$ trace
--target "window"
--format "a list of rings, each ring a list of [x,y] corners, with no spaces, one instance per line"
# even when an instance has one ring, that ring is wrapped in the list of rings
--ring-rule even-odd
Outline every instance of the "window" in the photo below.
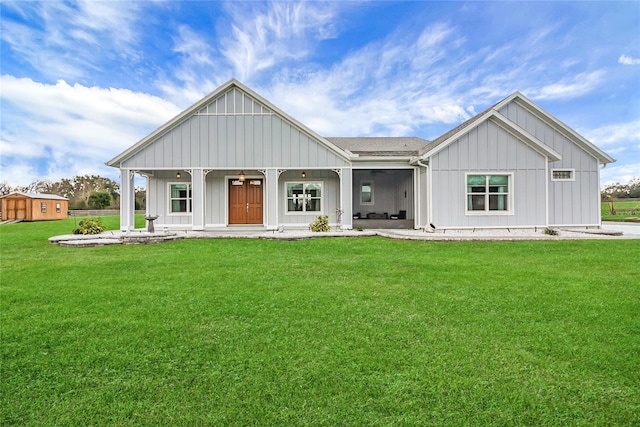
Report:
[[[361,201],[360,199],[361,204],[373,204],[373,183],[371,182],[362,182],[361,185],[360,189]]]
[[[308,212],[316,214],[322,212],[322,182],[286,182],[287,202],[286,213],[295,213],[299,212],[304,213]]]
[[[575,180],[574,173],[574,169],[552,169],[552,181],[573,181]]]
[[[46,202],[42,202],[41,205],[41,211],[42,213],[46,213],[47,211],[47,206]]]
[[[61,205],[60,203],[56,203],[56,212],[59,213],[61,212]]]
[[[192,191],[191,184],[181,183],[174,184],[170,184],[170,204],[169,213],[190,213],[192,209]]]
[[[500,175],[468,175],[466,176],[467,186],[466,192],[467,196],[467,213],[509,213],[511,210],[510,190],[511,184],[511,175],[506,174]]]

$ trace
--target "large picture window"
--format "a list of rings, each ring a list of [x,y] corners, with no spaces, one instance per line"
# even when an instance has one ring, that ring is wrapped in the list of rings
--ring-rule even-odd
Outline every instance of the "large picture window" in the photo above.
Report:
[[[287,204],[287,213],[312,213],[316,214],[322,212],[322,182],[286,182]]]
[[[169,213],[190,213],[192,210],[192,191],[191,184],[183,183],[171,183],[170,186],[170,202]]]
[[[466,179],[467,213],[508,213],[512,211],[511,202],[511,174],[475,175],[467,174]]]

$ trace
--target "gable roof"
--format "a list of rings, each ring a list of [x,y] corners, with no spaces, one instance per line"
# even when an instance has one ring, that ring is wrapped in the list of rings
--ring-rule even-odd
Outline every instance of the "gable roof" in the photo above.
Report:
[[[328,137],[326,139],[343,149],[357,155],[370,156],[416,156],[422,147],[429,143],[429,141],[416,137]]]
[[[231,79],[191,106],[121,153],[106,163],[107,166],[119,167],[121,163],[151,144],[167,132],[183,123],[195,114],[201,109],[223,94],[235,87],[244,92],[263,104],[269,109],[281,118],[308,135],[313,139],[319,142],[338,155],[346,160],[351,156],[344,150],[313,131],[281,110],[270,102],[237,80]]]
[[[486,120],[492,120],[503,128],[548,157],[551,161],[560,160],[561,155],[520,126],[503,115],[498,111],[511,102],[515,102],[537,117],[604,164],[615,162],[615,160],[583,137],[553,116],[535,104],[521,93],[516,91],[504,99],[434,140],[421,150],[420,155],[421,159],[425,159],[441,150],[473,128]]]
[[[534,103],[521,93],[516,91],[512,94],[497,104],[494,109],[499,110],[509,103],[513,101],[527,110],[532,114],[553,128],[604,164],[612,163],[617,161],[592,143],[555,117],[550,114]]]
[[[33,199],[40,199],[63,200],[69,200],[66,198],[61,196],[49,194],[32,193],[28,193],[20,192],[16,191],[2,196],[0,196],[0,198],[4,198],[9,196],[13,196],[17,195],[22,196]]]
[[[544,155],[551,161],[561,160],[562,156],[530,133],[498,112],[495,107],[501,103],[498,103],[479,114],[464,122],[455,128],[436,139],[422,149],[420,158],[424,160],[440,151],[480,124],[486,121],[491,121],[500,127],[528,145],[536,151]]]

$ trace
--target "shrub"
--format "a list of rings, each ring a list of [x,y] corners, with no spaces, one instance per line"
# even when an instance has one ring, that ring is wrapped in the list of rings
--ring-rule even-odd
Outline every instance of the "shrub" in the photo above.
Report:
[[[558,231],[555,230],[550,228],[546,228],[544,231],[546,235],[550,235],[554,236],[558,235]]]
[[[89,197],[88,202],[88,206],[93,209],[105,209],[111,205],[113,201],[112,195],[108,192],[92,192]]]
[[[75,234],[92,235],[99,234],[105,231],[106,227],[104,226],[99,218],[95,219],[89,219],[83,220],[78,223],[78,227],[72,231],[74,235]]]
[[[309,225],[309,229],[314,232],[326,232],[330,231],[330,228],[327,215],[321,215],[323,216],[318,216],[314,222]]]

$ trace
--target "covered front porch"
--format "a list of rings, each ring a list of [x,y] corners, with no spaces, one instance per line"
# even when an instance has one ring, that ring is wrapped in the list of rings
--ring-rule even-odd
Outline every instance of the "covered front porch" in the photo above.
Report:
[[[338,229],[352,229],[351,201],[352,181],[351,168],[293,169],[276,168],[260,169],[194,169],[121,170],[121,231],[134,231],[134,176],[138,174],[146,178],[147,198],[146,216],[156,218],[154,226],[160,230],[190,230],[194,231],[247,229],[278,230],[286,228],[304,229],[320,215],[328,215],[331,227]]]

